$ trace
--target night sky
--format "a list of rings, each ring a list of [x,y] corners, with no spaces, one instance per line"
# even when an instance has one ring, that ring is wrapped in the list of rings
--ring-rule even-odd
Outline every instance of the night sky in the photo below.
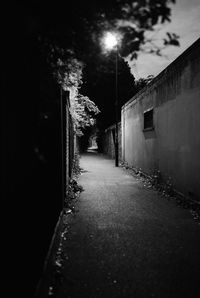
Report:
[[[199,38],[200,34],[200,0],[177,0],[175,5],[171,5],[171,22],[165,24],[161,26],[156,26],[156,31],[150,34],[150,36],[154,35],[154,38],[157,43],[159,43],[163,35],[167,32],[174,32],[179,35],[180,46],[178,47],[171,46],[163,50],[163,56],[156,56],[156,55],[140,53],[137,61],[130,62],[131,70],[137,80],[141,77],[146,77],[151,74],[156,76],[174,60],[193,43]],[[154,66],[152,69],[152,65]]]

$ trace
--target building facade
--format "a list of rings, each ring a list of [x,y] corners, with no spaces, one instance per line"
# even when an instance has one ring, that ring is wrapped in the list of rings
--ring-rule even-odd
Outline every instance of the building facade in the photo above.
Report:
[[[170,177],[173,185],[176,190],[194,199],[200,199],[200,39],[199,39],[155,78],[143,89],[126,103],[122,108],[121,116],[122,136],[122,160],[126,162],[131,166],[141,169],[149,175],[153,172],[159,170],[164,181]]]

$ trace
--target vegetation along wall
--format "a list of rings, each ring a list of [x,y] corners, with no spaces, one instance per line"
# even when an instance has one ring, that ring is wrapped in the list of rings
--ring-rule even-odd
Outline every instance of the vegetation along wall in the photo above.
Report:
[[[149,84],[125,104],[122,108],[122,159],[130,165],[141,169],[150,175],[154,170],[159,170],[164,180],[171,178],[174,188],[185,195],[195,199],[200,199],[200,99],[200,39],[199,39],[162,72]]]

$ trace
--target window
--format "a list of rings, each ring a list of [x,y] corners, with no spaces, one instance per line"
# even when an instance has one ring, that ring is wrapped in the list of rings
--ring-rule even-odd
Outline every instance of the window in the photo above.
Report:
[[[153,116],[153,109],[151,109],[145,112],[144,113],[144,131],[148,130],[152,130],[154,129]]]

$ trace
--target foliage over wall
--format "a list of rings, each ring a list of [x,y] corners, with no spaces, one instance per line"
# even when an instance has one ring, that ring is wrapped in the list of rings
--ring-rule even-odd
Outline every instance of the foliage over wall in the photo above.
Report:
[[[53,75],[57,82],[64,91],[70,91],[70,111],[74,124],[75,129],[75,133],[80,136],[82,135],[85,128],[89,126],[93,126],[95,123],[95,117],[100,111],[94,102],[87,97],[89,96],[85,96],[80,93],[80,87],[83,82],[82,80],[84,64],[73,56],[72,53],[67,50],[62,49],[57,46],[55,48],[52,44],[48,45],[49,49],[48,54],[49,54],[47,59],[50,66],[51,66]]]

